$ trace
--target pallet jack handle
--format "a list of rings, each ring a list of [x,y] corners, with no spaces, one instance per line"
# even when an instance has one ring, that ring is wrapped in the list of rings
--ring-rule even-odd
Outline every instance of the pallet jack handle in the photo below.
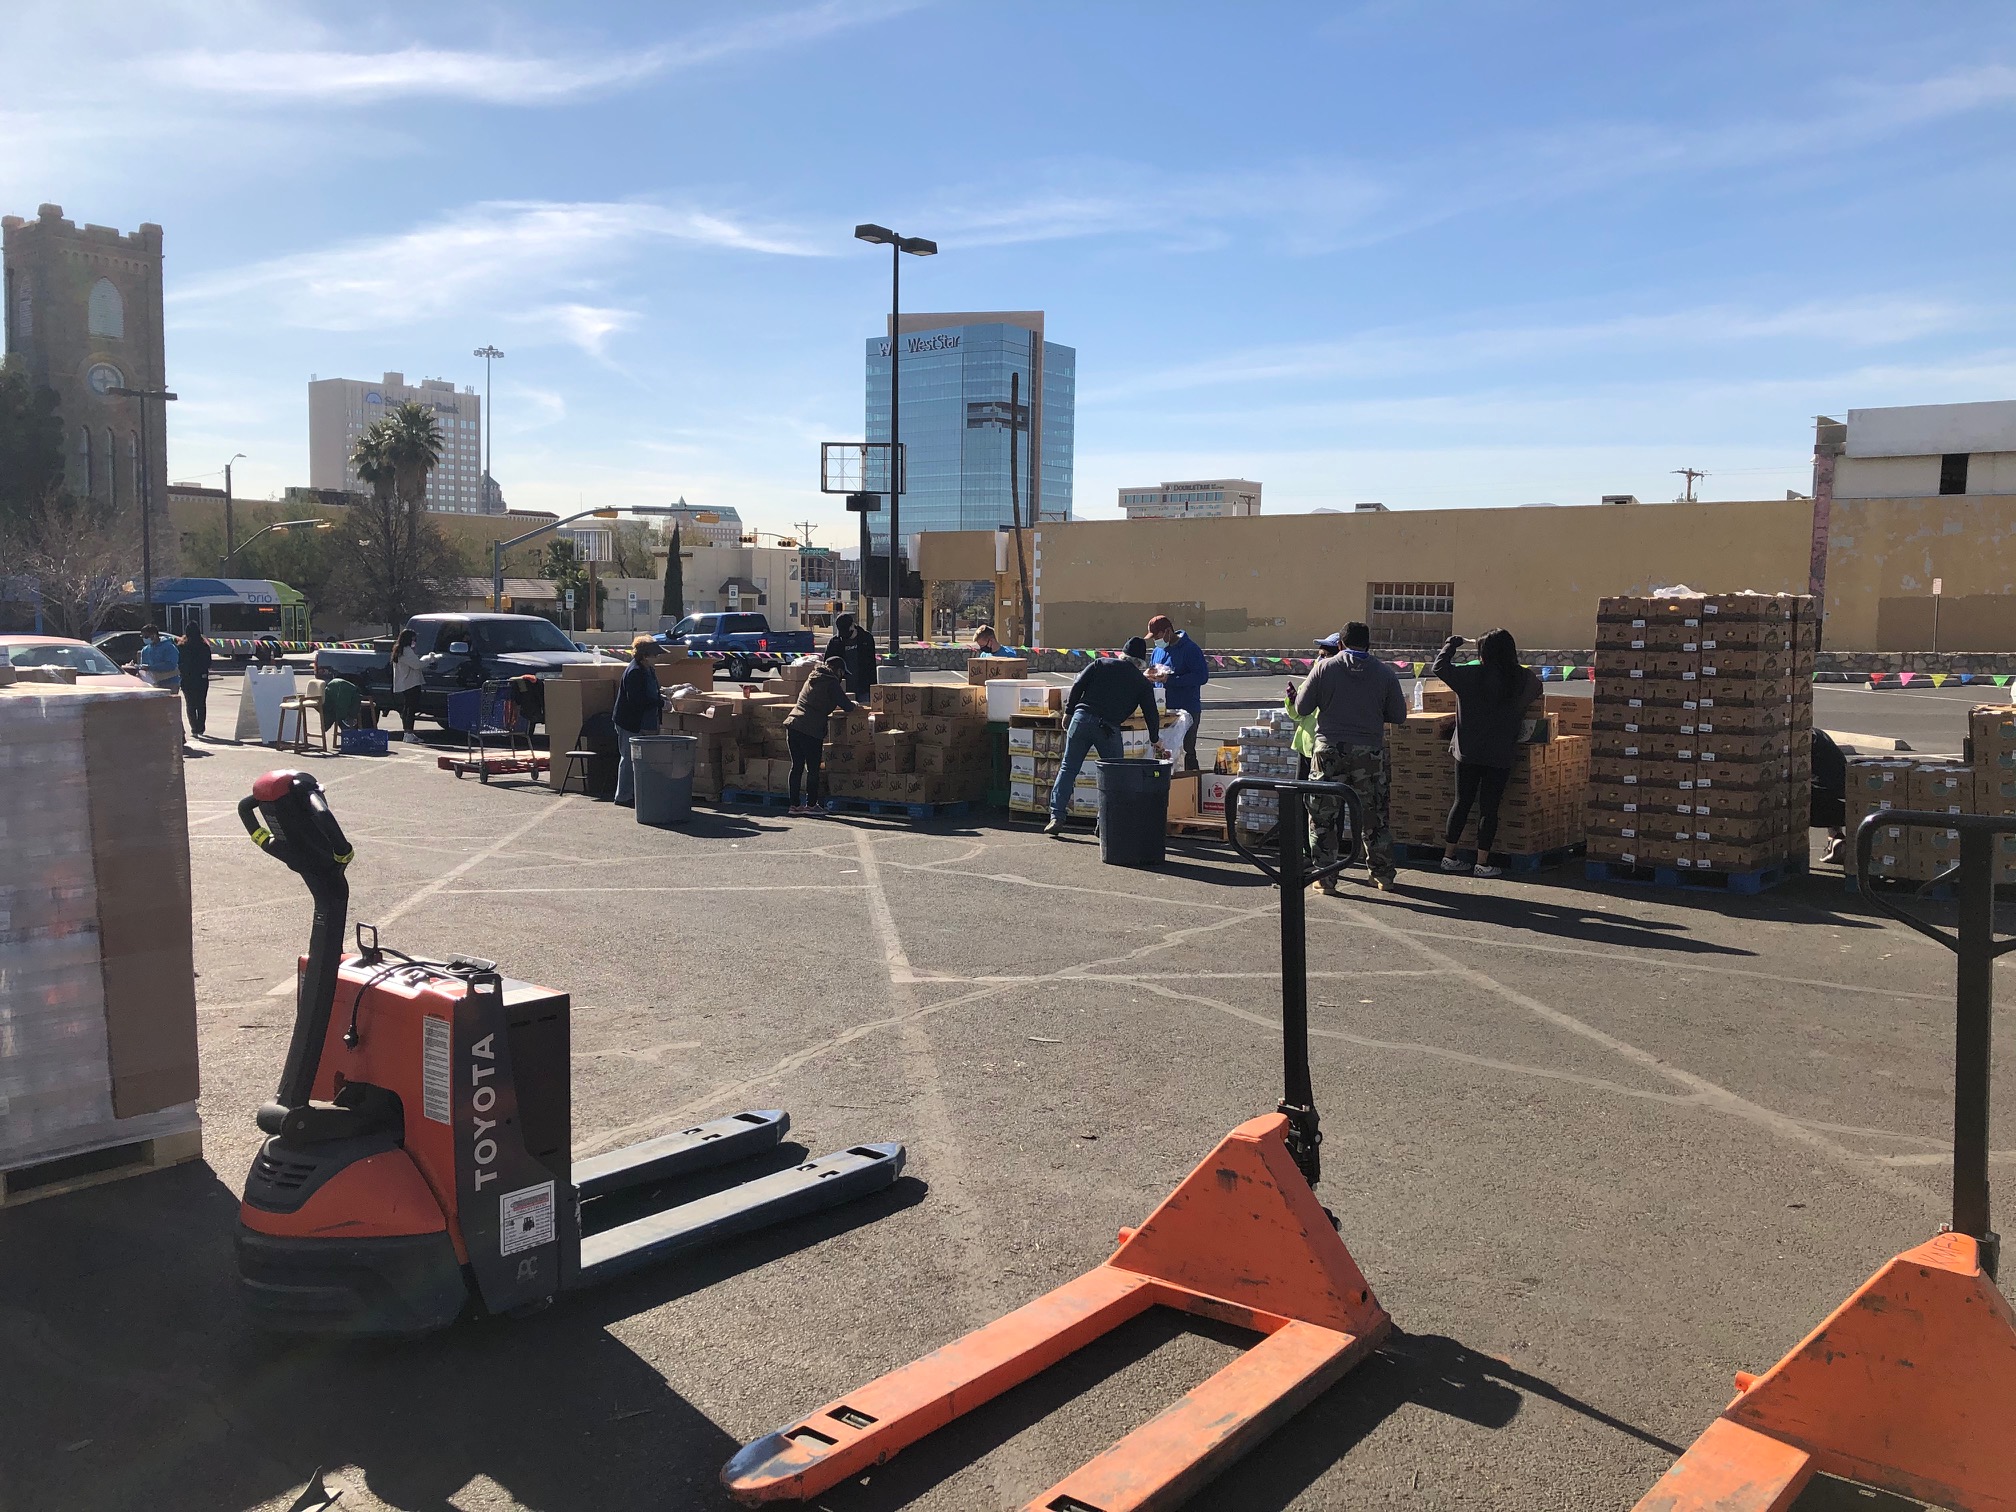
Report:
[[[1950,1230],[1973,1237],[1980,1246],[1982,1268],[1992,1277],[1997,1273],[2000,1240],[1990,1227],[1990,1194],[1988,1173],[1994,960],[2016,947],[2016,939],[1998,941],[1994,934],[1994,837],[2016,833],[2016,816],[1959,815],[1918,811],[1886,810],[1868,815],[1856,830],[1855,853],[1857,887],[1873,904],[1956,954],[1956,1009],[1953,1215]],[[1960,843],[1958,863],[1935,880],[1957,879],[1957,929],[1951,932],[1923,921],[1870,887],[1869,865],[1876,828],[1890,825],[1958,830]]]
[[[297,996],[295,1027],[275,1101],[281,1113],[308,1107],[333,1008],[349,895],[345,869],[355,855],[312,773],[279,769],[256,778],[251,794],[240,801],[237,812],[254,843],[302,877],[315,904],[307,966]],[[277,1135],[282,1118],[262,1108],[259,1125]]]
[[[1321,1132],[1314,1100],[1309,1054],[1305,903],[1309,885],[1340,873],[1351,861],[1341,847],[1339,861],[1315,867],[1307,865],[1305,800],[1311,796],[1340,799],[1354,837],[1363,833],[1361,809],[1355,792],[1341,783],[1239,777],[1227,786],[1225,799],[1229,835],[1238,852],[1281,887],[1281,985],[1283,1014],[1284,1097],[1277,1110],[1289,1119],[1287,1142],[1293,1160],[1313,1189],[1319,1179]],[[1239,795],[1248,790],[1277,792],[1281,797],[1279,866],[1275,866],[1240,840],[1237,819]]]

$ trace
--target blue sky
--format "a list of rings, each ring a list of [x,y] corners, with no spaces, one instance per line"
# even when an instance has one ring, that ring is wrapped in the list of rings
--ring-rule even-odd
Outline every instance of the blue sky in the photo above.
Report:
[[[496,472],[514,506],[731,503],[764,529],[812,518],[827,545],[851,540],[846,516],[816,493],[817,443],[862,432],[862,347],[887,308],[887,256],[850,240],[863,219],[937,239],[942,255],[906,265],[905,304],[920,309],[1045,308],[1051,336],[1079,351],[1077,512],[1110,517],[1121,484],[1234,473],[1264,481],[1270,513],[1380,500],[1399,507],[1672,498],[1682,465],[1707,469],[1706,498],[1774,497],[1807,484],[1811,416],[1855,406],[2016,397],[2010,266],[2016,10],[2005,3],[1526,3],[1510,0],[1320,5],[903,3],[262,5],[243,0],[14,0],[0,12],[0,210],[27,215],[51,199],[78,221],[166,227],[172,478],[213,476],[235,450],[244,493],[307,481],[306,380],[396,371],[481,385],[475,346],[498,344]]]

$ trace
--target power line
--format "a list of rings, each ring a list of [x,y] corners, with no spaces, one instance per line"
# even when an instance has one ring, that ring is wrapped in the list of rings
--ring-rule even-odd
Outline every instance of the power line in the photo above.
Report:
[[[1710,475],[1703,471],[1687,467],[1673,470],[1674,474],[1684,476],[1686,480],[1686,492],[1681,502],[1696,502],[1694,494],[1694,485],[1697,479],[1704,479]]]

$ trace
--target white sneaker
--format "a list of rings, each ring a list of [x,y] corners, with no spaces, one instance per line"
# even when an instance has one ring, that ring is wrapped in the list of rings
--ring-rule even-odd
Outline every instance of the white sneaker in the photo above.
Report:
[[[1479,878],[1492,879],[1504,877],[1505,873],[1502,868],[1485,864],[1479,864],[1472,870],[1472,875]]]
[[[1459,858],[1451,857],[1445,855],[1440,862],[1440,870],[1453,874],[1472,870],[1470,864],[1462,862]]]

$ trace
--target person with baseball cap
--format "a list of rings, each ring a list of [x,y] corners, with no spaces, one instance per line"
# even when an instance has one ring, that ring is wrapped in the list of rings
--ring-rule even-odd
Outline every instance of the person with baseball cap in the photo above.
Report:
[[[1124,759],[1121,725],[1138,709],[1143,715],[1151,741],[1159,755],[1160,719],[1153,688],[1145,672],[1149,650],[1143,637],[1128,639],[1120,657],[1101,656],[1086,667],[1072,684],[1065,702],[1066,731],[1063,755],[1050,797],[1050,818],[1043,832],[1056,838],[1062,834],[1071,796],[1088,751],[1096,750],[1102,760]]]

